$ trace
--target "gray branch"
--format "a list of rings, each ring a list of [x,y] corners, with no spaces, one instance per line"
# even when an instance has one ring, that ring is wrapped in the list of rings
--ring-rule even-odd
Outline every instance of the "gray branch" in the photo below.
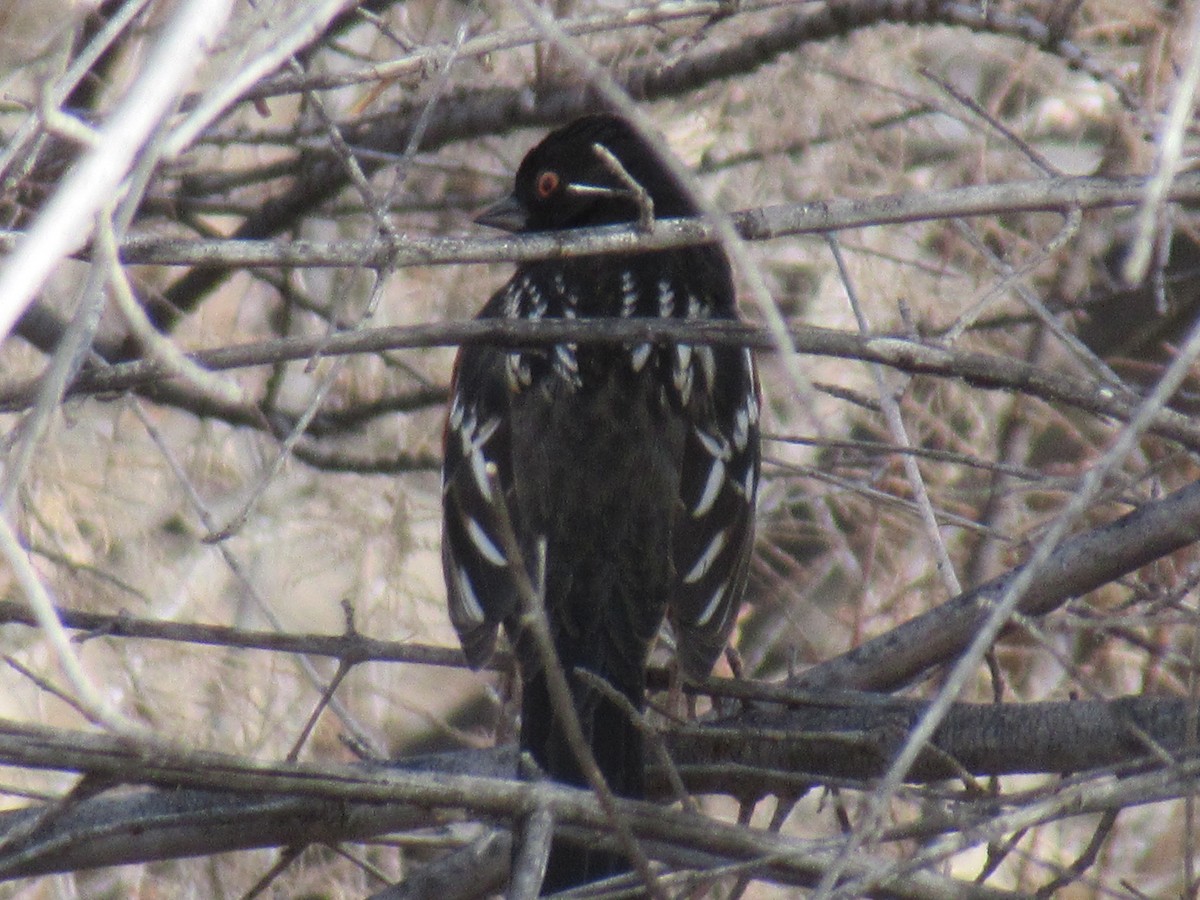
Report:
[[[182,753],[179,759],[141,759],[113,737],[0,723],[0,759],[3,763],[84,773],[112,782],[160,786],[125,797],[94,796],[62,808],[39,806],[0,815],[0,879],[265,847],[361,840],[395,831],[443,824],[464,807],[497,823],[521,812],[534,786],[516,781],[513,748],[444,754],[393,767],[370,765],[262,764],[211,753]],[[800,794],[816,781],[865,781],[882,773],[924,703],[850,693],[817,699],[794,697],[791,708],[763,708],[714,722],[665,731],[664,739],[690,791],[757,797],[765,793]],[[1126,765],[1150,757],[1146,737],[1168,754],[1187,750],[1189,700],[1143,698],[1110,701],[955,706],[910,777],[913,783],[1017,773],[1072,773]],[[575,825],[603,831],[603,817],[587,793],[538,784]],[[642,836],[670,834],[671,812],[651,828],[644,816],[630,815]],[[731,850],[701,840],[695,845],[719,856]],[[652,782],[660,794],[668,790],[662,773],[652,769]],[[684,840],[665,857],[684,852]],[[779,880],[796,882],[795,871]]]
[[[323,268],[336,267],[389,269],[416,266],[500,263],[604,253],[645,252],[714,241],[715,229],[709,224],[695,219],[661,219],[648,231],[619,226],[500,238],[405,237],[402,245],[380,238],[358,241],[262,240],[237,239],[199,240],[130,235],[120,244],[120,259],[130,265]],[[1065,177],[889,195],[862,200],[842,199],[762,207],[732,214],[738,232],[745,240],[764,241],[790,236],[821,234],[859,228],[1022,212],[1051,212],[1135,206],[1145,198],[1146,178]],[[1200,202],[1200,174],[1192,173],[1176,178],[1167,197],[1172,202]],[[0,232],[0,251],[11,251],[23,237],[19,230]]]
[[[473,343],[495,343],[508,346],[535,346],[570,341],[617,344],[677,341],[701,344],[732,344],[772,350],[775,340],[767,330],[728,322],[692,322],[655,319],[631,320],[547,320],[537,321],[496,319],[371,329],[307,338],[286,338],[197,352],[190,358],[207,369],[220,370],[337,355]],[[957,378],[974,387],[1023,393],[1120,421],[1130,420],[1141,398],[1118,386],[1097,385],[1093,379],[1075,377],[1002,356],[945,347],[935,342],[882,335],[863,335],[812,326],[792,326],[788,335],[796,352],[882,364],[907,373]],[[123,391],[170,378],[175,374],[156,360],[142,360],[83,371],[66,391],[66,396]],[[1173,410],[1161,410],[1152,417],[1149,431],[1200,451],[1200,423]],[[37,379],[0,390],[0,412],[28,408],[37,394]]]

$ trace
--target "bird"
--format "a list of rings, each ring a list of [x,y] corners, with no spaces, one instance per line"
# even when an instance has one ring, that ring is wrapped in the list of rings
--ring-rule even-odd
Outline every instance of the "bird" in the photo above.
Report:
[[[442,557],[450,617],[470,666],[486,664],[503,628],[523,676],[519,744],[547,778],[576,787],[587,783],[549,693],[545,670],[521,615],[518,566],[538,586],[557,657],[571,687],[574,710],[599,769],[615,795],[645,798],[643,737],[627,708],[577,675],[581,669],[604,680],[636,710],[644,710],[648,655],[666,617],[671,623],[679,667],[690,680],[706,678],[730,638],[744,590],[752,547],[760,468],[760,392],[754,357],[744,346],[642,343],[621,346],[566,342],[544,347],[461,346],[455,362],[444,432]],[[551,132],[527,153],[516,172],[513,192],[475,219],[479,224],[525,234],[698,215],[698,205],[643,135],[622,116],[587,115]],[[738,320],[730,262],[719,244],[640,252],[590,254],[524,262],[477,314],[480,320],[625,319]],[[565,843],[553,839],[542,885],[547,892],[591,882],[631,868],[622,854]]]

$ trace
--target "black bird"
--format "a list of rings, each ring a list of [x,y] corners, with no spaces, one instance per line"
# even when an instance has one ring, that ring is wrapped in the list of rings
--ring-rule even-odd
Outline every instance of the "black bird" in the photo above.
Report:
[[[642,735],[619,706],[573,677],[577,668],[601,676],[641,711],[648,653],[666,613],[671,619],[683,672],[691,678],[704,678],[729,638],[746,579],[759,471],[759,394],[753,358],[746,348],[639,344],[623,347],[565,343],[550,348],[514,350],[484,345],[462,347],[456,362],[443,444],[443,560],[451,618],[471,665],[486,663],[502,623],[520,661],[524,683],[520,743],[550,778],[581,787],[586,781],[557,721],[537,652],[522,631],[510,560],[498,534],[497,511],[504,503],[530,575],[544,541],[544,600],[550,629],[586,738],[608,785],[621,797],[644,798]],[[516,175],[514,193],[478,218],[479,223],[525,233],[639,221],[648,210],[635,185],[649,195],[656,218],[683,217],[698,213],[688,194],[629,123],[609,114],[584,117],[552,133],[526,155]],[[735,298],[728,259],[717,245],[632,254],[596,255],[522,263],[509,283],[487,302],[478,318],[603,318],[736,319]],[[625,870],[629,864],[620,856],[554,842],[543,887],[554,891]]]

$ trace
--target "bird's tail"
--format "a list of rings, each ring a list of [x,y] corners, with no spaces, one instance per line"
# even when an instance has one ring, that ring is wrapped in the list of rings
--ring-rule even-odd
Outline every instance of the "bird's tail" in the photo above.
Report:
[[[643,799],[645,795],[643,741],[642,735],[625,710],[599,692],[578,683],[573,683],[575,706],[585,737],[600,770],[612,791],[620,797]],[[522,750],[530,754],[544,773],[555,781],[586,788],[587,782],[554,712],[544,673],[537,672],[524,683],[520,742]],[[547,893],[591,882],[628,870],[629,862],[621,855],[555,839],[552,845],[542,890]],[[636,709],[642,707],[644,687],[631,685],[622,690]]]

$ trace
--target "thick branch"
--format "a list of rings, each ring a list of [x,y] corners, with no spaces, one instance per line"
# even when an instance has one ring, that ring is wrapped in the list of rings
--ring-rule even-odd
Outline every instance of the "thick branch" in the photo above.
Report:
[[[430,825],[451,820],[459,809],[484,817],[509,817],[538,803],[553,809],[556,822],[603,832],[607,823],[591,793],[544,783],[312,763],[261,763],[224,754],[161,746],[149,753],[118,738],[0,722],[0,758],[28,767],[90,773],[101,780],[209,790],[215,787],[259,797],[264,793],[352,804],[382,804],[412,809]],[[656,856],[669,860],[693,859],[696,852],[711,855],[713,863],[767,860],[766,876],[783,883],[813,884],[833,861],[835,853],[818,842],[788,838],[717,821],[698,814],[665,809],[641,802],[619,801],[620,812],[636,835],[649,840]],[[967,885],[936,875],[917,873],[890,881],[879,896],[916,898],[1011,897],[1007,892],[981,888],[976,895]],[[868,871],[871,864],[880,862],[864,855],[851,866],[851,873]]]
[[[663,737],[686,784],[695,792],[742,793],[751,797],[839,779],[863,782],[882,776],[928,703],[869,695],[810,694],[794,708],[762,707],[715,722],[669,730]],[[956,704],[905,780],[916,783],[1017,774],[1068,774],[1128,764],[1150,756],[1155,748],[1172,754],[1195,753],[1194,742],[1189,745],[1188,722],[1194,703],[1184,698],[1127,697],[1112,701],[1074,701],[1016,704]],[[1139,731],[1158,746],[1153,748],[1138,735]]]
[[[1196,482],[1160,500],[1147,503],[1110,524],[1082,533],[1062,543],[1042,568],[1036,581],[1024,594],[1018,609],[1027,616],[1043,616],[1070,600],[1128,574],[1148,563],[1200,541],[1200,482]],[[968,644],[996,601],[1019,572],[1018,568],[961,595],[840,656],[815,665],[791,681],[795,688],[808,690],[825,689],[891,690],[917,677],[932,667],[952,660]]]
[[[488,790],[487,813],[503,818],[516,812],[531,785],[513,780],[516,760],[511,748],[429,756],[399,769],[356,766],[269,766],[212,754],[190,754],[176,762],[153,760],[144,765],[109,738],[67,731],[0,727],[0,762],[106,775],[128,783],[161,783],[177,778],[192,789],[157,791],[122,799],[94,798],[71,806],[33,838],[10,845],[0,863],[0,876],[9,877],[317,841],[338,842],[436,824],[440,810],[463,803],[454,778]],[[812,781],[846,779],[865,781],[880,774],[924,704],[870,696],[842,695],[821,700],[810,698],[786,710],[750,712],[715,723],[666,731],[665,741],[690,790],[757,796],[764,792],[802,792]],[[1117,701],[955,706],[910,779],[934,781],[1020,772],[1065,773],[1122,765],[1147,755],[1146,746],[1127,731],[1132,723],[1169,753],[1186,749],[1189,702],[1183,699],[1124,698]],[[40,807],[0,815],[0,842],[29,828]],[[586,793],[558,790],[583,809],[592,808]],[[576,818],[577,824],[600,824],[595,810]],[[421,808],[396,801],[419,796]],[[660,772],[654,772],[657,789],[667,791]],[[216,791],[239,783],[240,791]]]

